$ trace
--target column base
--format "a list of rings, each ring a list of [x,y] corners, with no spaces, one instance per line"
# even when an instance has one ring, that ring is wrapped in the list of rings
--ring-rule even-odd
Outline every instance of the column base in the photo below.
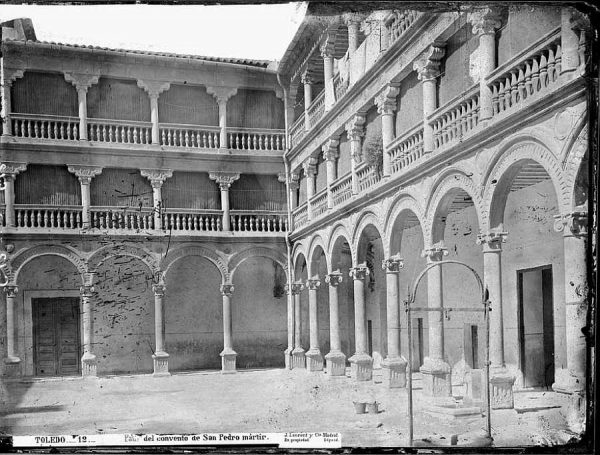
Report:
[[[300,368],[302,369],[306,368],[306,363],[305,352],[303,348],[301,347],[297,347],[292,350],[292,369]]]
[[[320,351],[317,347],[316,349],[310,349],[305,353],[306,361],[306,369],[311,372],[323,371],[323,357]]]
[[[383,382],[386,387],[391,388],[402,388],[406,387],[406,373],[407,361],[402,357],[397,357],[393,358],[387,358],[382,362],[383,374]]]
[[[578,377],[574,375],[570,372],[565,373],[551,386],[553,390],[560,393],[572,394],[576,393],[581,394],[585,394],[585,386],[586,386],[584,377]]]
[[[357,381],[368,381],[372,380],[373,370],[373,360],[368,354],[364,353],[356,353],[348,359],[351,364],[351,376]]]
[[[18,364],[22,361],[21,360],[19,357],[15,356],[6,356],[8,357],[4,358],[4,363],[7,365],[11,365]]]
[[[326,365],[326,370],[327,374],[331,377],[338,376],[345,376],[346,368],[346,356],[340,351],[332,351],[325,355]]]
[[[284,351],[285,370],[286,369],[292,370],[292,349],[289,348]]]
[[[423,366],[420,367],[420,370],[423,375],[423,395],[436,398],[444,398],[452,396],[451,379],[451,368],[449,364],[440,359],[432,359],[426,356]]]
[[[513,386],[516,378],[511,374],[510,374],[506,368],[501,368],[499,369],[491,369],[490,374],[490,405],[492,409],[514,409],[514,403]]]
[[[166,376],[170,376],[168,368],[168,363],[169,355],[165,352],[158,351],[152,356],[154,365],[154,369],[153,376],[156,377]]]
[[[228,348],[223,350],[220,354],[222,358],[222,373],[227,374],[236,373],[236,361],[237,353],[232,349]]]
[[[95,355],[88,353],[84,353],[84,354],[81,360],[82,372],[82,377],[87,378],[93,378],[97,377],[97,360]]]

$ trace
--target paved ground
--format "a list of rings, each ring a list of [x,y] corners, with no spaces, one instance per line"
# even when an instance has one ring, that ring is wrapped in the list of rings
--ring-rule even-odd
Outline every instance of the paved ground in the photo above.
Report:
[[[282,370],[245,371],[232,375],[223,375],[217,372],[177,374],[163,378],[155,378],[150,375],[105,377],[89,380],[77,378],[22,382],[5,381],[1,389],[0,434],[24,435],[31,434],[163,433],[325,431],[341,432],[343,446],[405,446],[408,425],[407,414],[407,393],[405,389],[385,390],[376,371],[375,382],[359,384],[349,378],[329,378],[323,373],[308,373],[303,370]],[[567,429],[563,410],[558,406],[566,404],[564,396],[551,392],[515,393],[516,410],[492,411],[492,435],[496,446],[510,446],[559,443],[576,436]],[[472,436],[486,427],[483,415],[455,420],[425,412],[423,408],[428,402],[422,395],[417,377],[415,395],[415,437],[445,441],[452,434],[459,434],[458,444],[473,442]],[[354,414],[353,399],[373,397],[381,404],[379,414]]]

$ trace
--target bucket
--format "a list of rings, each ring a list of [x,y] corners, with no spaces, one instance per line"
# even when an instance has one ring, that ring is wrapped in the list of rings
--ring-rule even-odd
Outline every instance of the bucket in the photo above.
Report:
[[[378,404],[376,401],[371,403],[366,403],[366,409],[368,413],[373,414],[377,414],[378,412]]]
[[[365,409],[366,403],[362,402],[355,402],[357,401],[353,402],[356,414],[363,414],[365,413]]]

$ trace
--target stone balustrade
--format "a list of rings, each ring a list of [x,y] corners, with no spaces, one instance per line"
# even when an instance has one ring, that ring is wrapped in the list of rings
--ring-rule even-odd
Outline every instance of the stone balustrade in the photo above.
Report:
[[[222,230],[222,214],[220,210],[204,210],[200,211],[180,209],[167,209],[162,215],[162,221],[163,229],[167,231],[186,231],[184,232],[196,231],[213,232]]]
[[[334,76],[333,81],[334,91],[335,95],[335,99],[336,101],[342,98],[342,97],[346,92],[347,91],[349,86],[347,78],[346,81],[342,79],[340,74],[339,72]]]
[[[328,207],[327,202],[327,188],[323,189],[313,196],[313,197],[310,201],[313,216],[316,217],[327,211]]]
[[[15,206],[15,219],[17,228],[47,228],[65,230],[80,229],[82,226],[82,209],[79,207],[43,207],[19,204]]]
[[[154,221],[152,208],[118,207],[97,207],[90,207],[90,225],[91,229],[109,230],[109,229],[133,231],[138,230],[145,230],[154,229]]]
[[[317,95],[311,104],[308,110],[309,123],[312,128],[321,118],[325,112],[325,89]]]
[[[90,118],[87,123],[88,131],[88,137],[90,141],[110,143],[133,144],[151,144],[151,125],[149,122],[133,121],[127,121]]]
[[[368,164],[363,162],[357,169],[358,184],[360,192],[364,191],[373,186],[381,180],[381,175],[378,174],[373,166],[369,166]]]
[[[237,232],[287,232],[287,216],[285,213],[275,214],[271,212],[241,211],[236,211],[232,210],[230,215],[231,223],[231,230]]]
[[[13,135],[19,138],[42,139],[65,140],[79,140],[79,120],[77,117],[55,116],[36,114],[17,114],[11,114],[12,128]]]
[[[290,129],[290,136],[291,146],[297,145],[301,139],[305,136],[306,132],[305,125],[305,115],[303,112],[294,123]]]
[[[424,149],[423,136],[423,125],[420,121],[418,124],[411,128],[404,134],[400,136],[392,142],[386,151],[390,157],[391,174],[396,174],[422,157]]]
[[[423,13],[411,10],[394,10],[386,19],[384,23],[388,31],[389,41],[390,39],[389,46],[390,45],[397,41],[415,22]]]
[[[297,229],[308,224],[308,206],[306,201],[300,205],[293,211],[293,215],[294,229]]]
[[[248,128],[228,128],[228,148],[235,150],[247,150],[252,151],[256,150],[265,151],[285,151],[285,130],[279,130],[252,129]]]
[[[480,107],[479,98],[479,83],[464,92],[433,112],[428,121],[432,128],[434,140],[434,150],[438,148],[452,144],[463,139],[468,132],[476,128],[479,123],[479,111]]]
[[[337,206],[341,204],[352,197],[352,177],[351,173],[349,173],[336,180],[331,187],[333,205]]]
[[[220,128],[216,126],[202,126],[187,124],[159,124],[160,144],[163,146],[176,147],[199,148],[215,149],[220,147]]]

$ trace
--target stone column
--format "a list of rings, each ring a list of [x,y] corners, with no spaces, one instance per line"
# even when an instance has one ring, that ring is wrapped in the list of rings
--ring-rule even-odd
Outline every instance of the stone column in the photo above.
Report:
[[[231,231],[230,209],[229,194],[229,189],[233,182],[239,179],[240,175],[239,173],[221,172],[210,172],[208,177],[219,185],[221,198],[222,222],[222,231]]]
[[[102,167],[96,166],[74,165],[68,165],[68,171],[76,175],[80,183],[82,207],[82,225],[83,229],[87,229],[92,228],[90,221],[90,209],[91,203],[90,190],[91,180],[102,172]]]
[[[292,294],[294,297],[294,317],[295,321],[294,336],[294,348],[292,352],[292,368],[306,368],[305,357],[305,352],[301,343],[301,331],[302,327],[301,312],[301,305],[300,294],[304,287],[304,285],[300,282],[292,283]]]
[[[362,15],[355,13],[345,13],[343,18],[347,26],[348,32],[348,52],[349,56],[352,56],[358,47],[358,39],[359,29],[361,21]]]
[[[584,395],[586,386],[586,354],[587,350],[586,335],[589,330],[586,323],[586,319],[588,308],[588,300],[587,269],[586,262],[588,227],[588,216],[586,207],[575,207],[573,212],[555,216],[555,229],[559,232],[563,232],[565,279],[565,293],[567,369],[567,374],[557,379],[553,387],[555,391]]]
[[[387,335],[388,353],[382,364],[384,375],[384,382],[388,388],[397,388],[406,386],[406,373],[407,361],[400,355],[400,313],[398,296],[399,294],[399,273],[401,268],[403,268],[403,259],[398,254],[382,261],[382,267],[386,274],[387,296]]]
[[[310,157],[305,161],[303,163],[303,167],[305,175],[306,185],[307,209],[307,215],[309,220],[313,219],[311,200],[314,194],[315,190],[316,178],[315,179],[316,173],[317,158]]]
[[[290,196],[291,210],[292,210],[298,207],[298,199],[299,179],[299,173],[290,173],[289,190],[291,194]]]
[[[356,170],[361,160],[362,153],[361,146],[361,139],[364,135],[364,125],[366,120],[366,116],[361,114],[356,114],[351,120],[345,124],[345,127],[350,144],[351,164],[352,192],[353,196],[359,193],[358,179]]]
[[[168,362],[169,356],[165,349],[165,331],[164,308],[164,297],[166,289],[163,273],[159,273],[158,278],[152,287],[154,294],[155,320],[155,352],[152,357],[154,365],[154,371],[153,376],[169,376]]]
[[[17,336],[16,326],[15,299],[19,290],[16,285],[8,285],[3,288],[6,298],[6,335],[7,355],[4,360],[5,364],[19,364],[21,361],[16,352]]]
[[[286,283],[284,288],[287,296],[287,347],[284,352],[285,364],[285,368],[290,370],[293,368],[292,361],[292,352],[294,348],[294,332],[295,324],[294,301],[294,297],[291,292],[289,284]]]
[[[333,83],[333,76],[334,44],[332,39],[328,39],[320,48],[321,53],[324,63],[324,95],[325,111],[329,111],[335,103],[335,93]]]
[[[507,233],[497,229],[493,229],[486,233],[478,234],[477,244],[483,244],[484,274],[484,282],[489,294],[489,300],[491,304],[489,316],[490,330],[490,344],[489,349],[490,361],[491,405],[493,409],[509,409],[514,407],[513,386],[515,378],[506,368],[504,354],[503,310],[502,291],[501,244],[506,242]]]
[[[0,177],[4,179],[4,184],[3,188],[5,197],[5,223],[7,227],[15,227],[15,216],[14,203],[15,199],[14,186],[14,181],[18,173],[26,170],[27,165],[26,163],[4,162],[0,166]]]
[[[390,145],[393,141],[395,135],[394,114],[397,107],[396,98],[399,93],[399,86],[390,84],[385,87],[375,98],[374,102],[381,117],[382,123],[383,162],[383,177],[388,177],[391,173],[391,169],[390,156],[387,152]]]
[[[429,116],[434,112],[437,107],[437,94],[436,79],[440,74],[440,61],[445,54],[444,43],[436,42],[429,47],[427,51],[420,56],[413,64],[413,68],[418,72],[418,79],[422,81],[423,93],[423,97],[424,153],[432,153],[434,146],[433,129],[429,122]]]
[[[313,76],[307,70],[303,73],[301,77],[301,81],[303,85],[304,91],[304,96],[305,114],[304,118],[305,126],[305,130],[308,131],[311,127],[309,115],[309,108],[312,102],[312,85],[314,84],[315,80]]]
[[[339,156],[339,149],[338,151],[339,140],[333,139],[329,139],[322,147],[323,156],[326,162],[327,182],[327,198],[328,208],[332,208],[334,204],[333,201],[333,196],[331,188],[337,177],[336,162]]]
[[[162,186],[166,179],[172,177],[173,170],[168,169],[141,169],[140,171],[142,176],[148,178],[153,189],[153,201],[154,223],[154,229],[161,230],[163,229],[162,220],[162,216],[164,208],[162,202]]]
[[[160,94],[170,88],[170,83],[168,82],[152,80],[138,80],[136,85],[146,91],[150,99],[152,134],[152,145],[160,145],[159,113],[158,108],[158,98]]]
[[[222,373],[236,373],[236,361],[237,353],[233,350],[232,331],[231,297],[234,291],[234,286],[230,283],[221,284],[220,290],[222,295],[223,307],[223,324],[224,348],[220,355],[222,358]]]
[[[492,99],[492,94],[487,84],[487,77],[496,67],[496,43],[495,36],[496,30],[501,27],[501,8],[492,6],[491,7],[479,8],[468,14],[468,19],[472,26],[472,33],[479,36],[479,43],[475,73],[475,80],[479,79],[480,87],[480,112],[479,117],[481,121],[487,120],[491,118],[493,114]]]
[[[339,329],[339,316],[338,293],[338,287],[342,280],[342,273],[338,270],[326,275],[325,280],[329,287],[330,347],[330,352],[325,356],[326,362],[326,370],[329,377],[345,376],[346,365],[345,361],[346,357],[341,350],[341,345]]]
[[[372,380],[373,361],[371,357],[367,352],[368,348],[367,339],[366,305],[364,293],[364,281],[369,274],[369,270],[365,262],[350,269],[349,275],[354,281],[354,288],[355,332],[355,354],[348,359],[351,364],[352,370],[352,377],[359,381]]]
[[[79,140],[88,140],[87,121],[87,92],[90,87],[98,82],[100,75],[95,75],[76,73],[64,73],[65,80],[70,83],[76,88],[78,95],[79,132]]]
[[[80,288],[80,293],[82,305],[82,320],[83,342],[83,348],[84,352],[81,361],[83,377],[97,377],[97,361],[96,357],[93,353],[94,336],[93,327],[93,317],[94,307],[92,299],[95,293],[95,289],[92,283],[94,277],[93,273],[86,273],[84,276],[84,284]]]
[[[306,367],[308,371],[323,371],[323,358],[320,351],[319,342],[318,311],[317,290],[320,285],[320,281],[318,276],[314,276],[306,281],[306,288],[308,289],[309,305],[309,317],[310,339],[310,346],[305,355],[306,359]]]
[[[219,114],[220,137],[219,144],[221,149],[228,149],[227,132],[227,101],[233,96],[237,95],[237,88],[227,87],[206,87],[207,93],[213,95],[218,104]]]
[[[419,369],[423,374],[423,395],[439,398],[451,397],[451,367],[445,360],[444,348],[443,305],[443,294],[442,271],[441,265],[430,269],[427,275],[428,293],[428,307],[436,310],[429,312],[428,322],[429,340],[429,356],[425,357],[423,366]],[[442,241],[423,251],[423,256],[427,258],[428,264],[441,261],[448,253]]]
[[[1,90],[2,88],[1,99],[2,104],[1,107],[2,111],[1,113],[3,124],[3,135],[9,136],[12,135],[11,108],[11,88],[13,83],[17,78],[21,78],[24,74],[24,70],[6,68],[3,63],[1,75]]]

